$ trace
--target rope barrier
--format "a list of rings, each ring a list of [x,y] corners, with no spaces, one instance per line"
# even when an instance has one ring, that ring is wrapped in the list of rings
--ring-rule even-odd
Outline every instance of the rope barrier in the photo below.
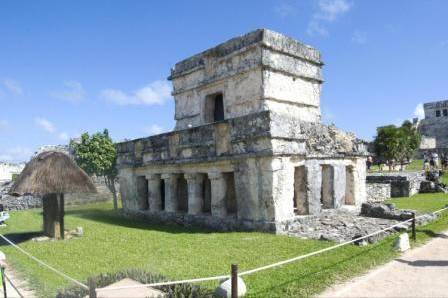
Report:
[[[60,271],[54,268],[42,261],[38,259],[29,253],[24,250],[20,247],[4,236],[5,235],[0,234],[0,237],[4,239],[5,241],[24,254],[38,263],[59,275],[72,282],[86,289],[89,289],[88,286],[80,282]]]
[[[8,281],[11,286],[17,293],[21,298],[24,298],[25,296],[21,294],[17,287],[15,286],[11,280],[6,274],[5,272],[4,275],[4,276],[7,281]]]
[[[238,276],[244,276],[256,273],[257,272],[269,269],[280,266],[297,261],[330,251],[349,244],[354,243],[379,234],[403,225],[414,220],[412,217],[410,219],[403,221],[383,229],[361,237],[348,241],[326,248],[313,252],[303,255],[298,256],[293,258],[268,265],[256,268],[239,273]],[[230,277],[230,275],[222,275],[213,277],[174,281],[154,283],[138,285],[127,286],[108,288],[104,288],[100,291],[105,291],[114,290],[147,287],[151,287],[162,286],[186,283],[195,283],[205,281],[209,281],[226,279]],[[448,207],[446,207],[431,213],[433,214],[437,214],[444,211],[448,209]],[[415,217],[415,219],[421,218],[427,214],[424,214],[419,216]]]

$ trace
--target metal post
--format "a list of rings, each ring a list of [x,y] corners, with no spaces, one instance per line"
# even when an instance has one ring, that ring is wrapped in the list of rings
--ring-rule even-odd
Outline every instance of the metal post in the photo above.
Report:
[[[234,264],[232,264],[231,267],[231,298],[237,298],[238,296],[238,265]]]
[[[3,289],[4,298],[7,298],[7,293],[5,277],[5,267],[3,266],[0,267],[1,273],[1,278]]]
[[[412,240],[415,241],[416,241],[416,215],[414,211],[412,214]]]
[[[97,298],[96,287],[96,280],[93,278],[89,278],[88,282],[89,290],[89,298]]]

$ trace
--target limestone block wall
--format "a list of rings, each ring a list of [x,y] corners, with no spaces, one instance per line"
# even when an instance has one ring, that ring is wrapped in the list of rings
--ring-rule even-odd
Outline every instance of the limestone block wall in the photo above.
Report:
[[[366,190],[367,202],[383,202],[391,197],[391,184],[389,183],[367,183],[366,186]]]
[[[173,83],[173,93],[175,100],[175,117],[177,130],[209,123],[206,106],[207,98],[218,93],[222,94],[224,99],[224,118],[227,119],[267,110],[274,110],[280,113],[291,115],[305,121],[320,121],[320,85],[322,81],[321,69],[322,65],[318,51],[297,41],[275,32],[262,29],[228,41],[197,55],[177,63],[171,73],[170,79]]]

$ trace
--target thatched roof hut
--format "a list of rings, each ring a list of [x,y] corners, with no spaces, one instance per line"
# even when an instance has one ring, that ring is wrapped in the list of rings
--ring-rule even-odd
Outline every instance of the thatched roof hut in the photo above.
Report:
[[[96,192],[96,189],[89,177],[82,169],[78,167],[72,158],[61,152],[51,151],[41,153],[31,160],[17,178],[10,193],[20,195],[27,194],[42,195],[48,194],[79,193],[89,193]]]
[[[35,157],[27,164],[22,172],[18,177],[11,190],[10,193],[17,195],[30,194],[42,196],[43,210],[44,233],[53,238],[64,238],[64,193],[89,193],[96,192],[96,189],[89,177],[82,169],[78,167],[72,158],[61,152],[51,151],[41,153]]]

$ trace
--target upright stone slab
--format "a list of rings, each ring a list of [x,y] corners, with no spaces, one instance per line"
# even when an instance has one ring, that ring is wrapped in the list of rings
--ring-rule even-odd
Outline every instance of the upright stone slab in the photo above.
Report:
[[[161,175],[155,174],[151,174],[153,175],[146,175],[146,178],[148,182],[148,190],[149,210],[152,211],[158,211],[162,210],[161,186]]]
[[[203,189],[204,174],[196,174],[188,173],[184,175],[188,185],[188,213],[193,215],[200,214],[202,211],[203,198],[204,194]]]
[[[178,208],[177,188],[178,176],[177,174],[162,174],[160,178],[164,179],[165,187],[165,211],[170,212],[176,212]]]
[[[223,218],[227,215],[226,206],[226,190],[227,186],[226,181],[222,173],[218,172],[212,172],[207,174],[211,182],[211,215],[219,218]]]

